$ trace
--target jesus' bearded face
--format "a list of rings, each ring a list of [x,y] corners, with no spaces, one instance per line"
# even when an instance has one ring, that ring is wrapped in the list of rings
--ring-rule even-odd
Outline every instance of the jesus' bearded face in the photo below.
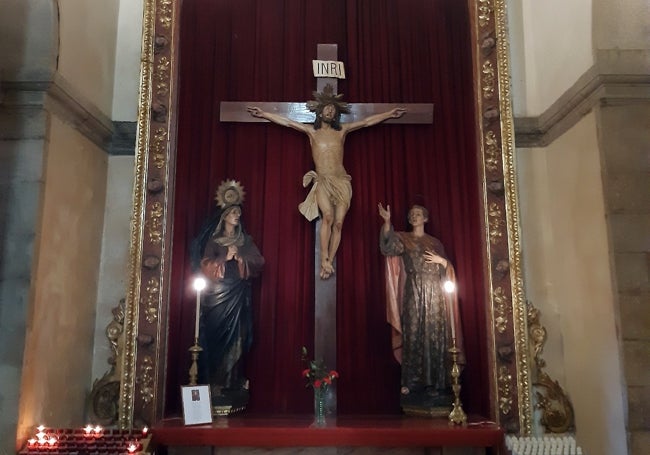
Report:
[[[335,119],[337,113],[334,105],[329,104],[324,107],[322,113],[322,117],[323,121],[328,122],[330,122]]]

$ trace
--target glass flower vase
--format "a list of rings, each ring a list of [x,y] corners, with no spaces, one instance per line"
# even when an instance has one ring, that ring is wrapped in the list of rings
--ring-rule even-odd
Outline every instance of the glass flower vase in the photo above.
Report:
[[[314,426],[321,427],[326,425],[325,414],[326,387],[314,387]]]

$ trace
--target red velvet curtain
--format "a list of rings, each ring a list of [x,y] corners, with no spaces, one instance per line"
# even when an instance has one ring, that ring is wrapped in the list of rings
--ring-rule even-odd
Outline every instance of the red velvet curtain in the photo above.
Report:
[[[178,133],[167,374],[167,416],[179,412],[178,386],[187,382],[189,348],[193,340],[195,294],[191,289],[192,272],[188,245],[214,207],[214,192],[226,177],[242,182],[247,192],[242,221],[266,259],[266,268],[254,287],[255,342],[246,364],[251,383],[250,413],[302,413],[310,410],[312,396],[301,377],[300,347],[304,345],[313,353],[314,308],[314,228],[296,209],[308,191],[301,186],[303,174],[313,168],[307,136],[273,124],[219,122],[220,101],[308,101],[316,87],[310,68],[318,43],[338,43],[339,59],[345,63],[347,79],[339,82],[339,90],[348,102],[435,103],[433,125],[379,125],[349,134],[346,143],[345,167],[353,178],[353,202],[345,222],[337,262],[337,324],[338,414],[399,414],[399,366],[391,355],[389,328],[385,320],[383,261],[377,246],[381,220],[377,213],[377,202],[391,205],[396,230],[406,230],[406,212],[413,202],[427,206],[431,215],[426,230],[441,240],[457,270],[467,364],[462,380],[465,411],[488,415],[489,411],[482,235],[474,119],[469,21],[466,1],[451,0],[184,0],[182,9]]]

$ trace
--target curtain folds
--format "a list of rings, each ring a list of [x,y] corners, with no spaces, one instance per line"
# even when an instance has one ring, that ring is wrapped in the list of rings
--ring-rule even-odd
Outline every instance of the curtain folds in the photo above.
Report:
[[[313,168],[308,138],[299,132],[271,124],[219,122],[220,101],[308,101],[316,86],[310,70],[318,43],[338,43],[339,60],[345,62],[347,79],[338,82],[347,102],[434,102],[433,125],[379,125],[349,134],[345,146],[345,166],[352,177],[353,199],[344,226],[337,262],[337,304],[338,414],[390,414],[399,412],[399,366],[391,356],[390,329],[385,319],[383,260],[377,245],[381,220],[377,213],[377,203],[390,204],[396,229],[405,231],[407,207],[416,202],[427,207],[431,215],[426,231],[442,241],[456,268],[468,363],[463,376],[463,403],[467,412],[489,415],[486,312],[482,239],[468,11],[466,2],[451,0],[184,0],[181,15],[181,42],[179,100],[167,370],[166,415],[179,413],[179,386],[188,382],[189,348],[193,342],[194,294],[191,288],[190,242],[214,207],[214,191],[225,178],[241,181],[247,193],[242,220],[266,259],[265,271],[254,283],[254,343],[246,364],[251,383],[250,413],[310,413],[312,396],[304,386],[300,349],[304,344],[313,353],[314,309],[314,225],[303,219],[296,208],[308,191],[302,187],[302,175]]]

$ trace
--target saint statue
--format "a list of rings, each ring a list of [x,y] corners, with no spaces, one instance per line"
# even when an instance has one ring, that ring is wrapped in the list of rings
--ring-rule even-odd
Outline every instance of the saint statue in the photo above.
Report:
[[[305,174],[303,178],[303,186],[313,185],[306,199],[299,206],[300,212],[310,221],[321,215],[320,240],[320,277],[327,280],[334,272],[333,262],[340,243],[342,225],[349,209],[352,196],[351,177],[343,166],[345,136],[350,132],[380,123],[390,118],[400,118],[406,109],[396,108],[386,112],[373,115],[359,121],[344,123],[340,122],[341,113],[350,113],[349,105],[341,100],[342,95],[334,95],[332,85],[327,85],[322,93],[314,92],[315,100],[307,103],[308,109],[316,114],[316,119],[313,125],[306,125],[283,116],[266,112],[257,107],[248,107],[249,113],[255,117],[263,118],[279,125],[289,127],[304,133],[309,137],[315,169]]]
[[[379,214],[384,221],[380,235],[380,251],[386,258],[387,316],[393,332],[392,344],[395,357],[401,365],[401,406],[407,414],[438,416],[447,416],[454,398],[451,386],[449,350],[454,342],[459,348],[462,343],[456,293],[445,291],[445,283],[455,283],[454,268],[446,256],[442,243],[425,232],[424,227],[428,220],[428,209],[418,205],[412,206],[408,214],[408,221],[412,228],[410,232],[395,232],[391,223],[390,207],[378,204]]]
[[[251,236],[246,233],[241,222],[244,193],[239,181],[224,181],[217,190],[218,211],[194,241],[192,247],[195,256],[200,252],[199,266],[208,283],[202,295],[200,320],[199,343],[203,350],[199,358],[199,381],[211,385],[213,413],[225,415],[245,409],[248,399],[248,381],[245,376],[244,361],[253,341],[252,324],[252,300],[251,279],[260,275],[264,265],[264,260]]]

